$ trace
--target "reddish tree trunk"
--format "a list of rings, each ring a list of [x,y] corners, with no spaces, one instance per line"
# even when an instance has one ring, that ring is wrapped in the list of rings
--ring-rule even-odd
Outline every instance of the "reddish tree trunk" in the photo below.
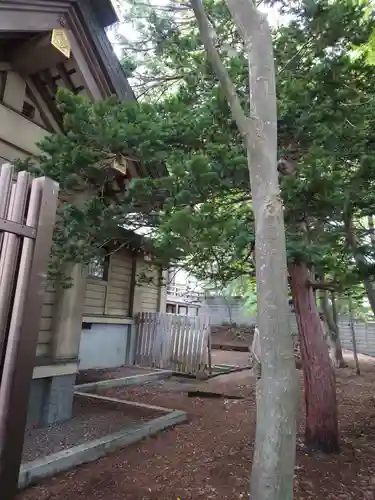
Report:
[[[327,453],[339,452],[338,418],[335,375],[330,360],[327,343],[324,338],[320,320],[312,287],[307,284],[310,278],[308,269],[305,264],[293,264],[290,268],[291,285],[300,339],[301,360],[304,373],[305,398],[306,410],[305,443],[308,449],[320,451]]]

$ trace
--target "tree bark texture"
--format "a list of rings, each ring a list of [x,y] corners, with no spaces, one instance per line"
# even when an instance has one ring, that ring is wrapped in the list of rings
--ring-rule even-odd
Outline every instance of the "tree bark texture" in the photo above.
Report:
[[[332,335],[330,338],[331,358],[335,368],[344,368],[348,366],[344,359],[342,351],[342,347],[340,338],[338,335],[335,339]]]
[[[261,349],[262,377],[259,383],[259,397],[257,401],[257,422],[255,451],[251,479],[251,499],[256,500],[292,499],[295,456],[295,445],[298,386],[289,321],[285,235],[282,204],[279,189],[277,166],[277,119],[273,48],[271,32],[266,18],[256,10],[251,0],[227,0],[227,4],[244,40],[248,52],[249,68],[250,109],[249,133],[246,137],[256,233],[255,255],[256,259],[257,307]]]
[[[323,335],[321,324],[312,289],[309,285],[309,271],[304,263],[290,265],[289,271],[291,279],[291,285],[300,339],[301,357],[304,375],[306,413],[305,432],[305,446],[312,451],[321,451],[325,453],[335,453],[339,451],[338,414],[337,406],[335,374],[329,358],[328,347]]]
[[[250,487],[252,500],[292,500],[294,475],[298,389],[298,380],[293,353],[293,345],[289,320],[285,234],[282,205],[279,188],[277,166],[277,120],[273,46],[272,35],[265,16],[261,15],[251,0],[226,0],[230,12],[244,40],[249,60],[249,81],[251,110],[249,119],[244,113],[230,77],[218,54],[210,34],[210,28],[201,0],[191,0],[200,33],[212,66],[220,81],[233,115],[247,148],[251,186],[251,194],[255,220],[256,241],[255,245],[256,267],[258,325],[260,333],[262,377],[258,384],[256,440]]]
[[[348,366],[343,357],[341,341],[338,320],[338,316],[336,304],[336,296],[335,292],[331,291],[332,316],[335,327],[336,327],[334,331],[336,335],[332,335],[331,340],[332,341],[331,348],[336,368],[343,368]]]
[[[369,230],[372,244],[375,248],[375,229],[373,216],[372,215],[367,217],[368,221]]]
[[[330,343],[331,353],[331,357],[335,367],[340,368],[348,367],[343,357],[340,336],[337,320],[337,316],[335,304],[335,298],[333,292],[331,295],[331,301],[332,307],[330,307],[328,295],[328,290],[322,290],[320,296],[321,305],[328,328],[329,339]]]
[[[356,368],[356,374],[360,376],[360,367],[359,363],[357,350],[356,339],[354,323],[353,315],[352,300],[350,296],[349,297],[349,320],[351,332],[353,350],[353,354],[355,362]]]

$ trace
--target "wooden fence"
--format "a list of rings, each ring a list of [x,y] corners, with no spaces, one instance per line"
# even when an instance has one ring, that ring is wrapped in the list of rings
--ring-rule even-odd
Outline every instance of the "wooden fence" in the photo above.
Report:
[[[16,174],[15,168],[8,164],[0,166],[0,491],[4,500],[11,500],[15,497],[21,460],[29,396],[40,324],[47,273],[57,206],[58,184],[46,178],[33,179],[27,171]]]
[[[196,374],[208,366],[210,358],[209,354],[210,326],[208,316],[189,316],[159,313],[140,313],[137,318],[137,344],[135,361],[137,365],[172,370],[177,373]]]

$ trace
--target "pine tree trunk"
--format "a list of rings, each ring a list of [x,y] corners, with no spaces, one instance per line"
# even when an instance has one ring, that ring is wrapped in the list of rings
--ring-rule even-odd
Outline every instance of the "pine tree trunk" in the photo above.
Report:
[[[329,339],[330,358],[333,366],[338,369],[340,368],[344,368],[348,366],[343,357],[341,342],[340,338],[338,337],[334,337],[330,331],[329,337],[328,341]]]
[[[308,284],[310,278],[308,268],[304,263],[290,265],[289,271],[291,280],[291,285],[300,339],[301,358],[304,374],[306,413],[305,436],[305,446],[312,451],[321,451],[325,453],[334,453],[339,451],[338,417],[336,391],[335,374],[329,358],[328,347],[324,339],[321,324],[312,289]]]
[[[353,354],[355,362],[356,368],[356,374],[360,376],[360,367],[359,363],[357,350],[356,339],[354,324],[353,313],[352,304],[352,300],[350,296],[349,297],[349,320],[351,332],[353,349]]]
[[[344,368],[348,366],[344,359],[342,351],[342,347],[340,337],[338,336],[335,340],[332,336],[331,339],[331,357],[335,368]]]
[[[250,118],[245,114],[229,74],[221,60],[212,38],[212,31],[203,7],[202,0],[190,0],[208,57],[219,80],[240,132],[246,144],[250,176],[252,204],[254,212],[256,239],[255,245],[258,319],[260,334],[262,373],[257,400],[257,418],[255,450],[251,478],[251,500],[292,500],[294,475],[298,389],[298,382],[293,353],[293,345],[289,322],[285,236],[283,206],[280,195],[277,167],[277,113],[272,33],[265,16],[258,11],[252,0],[226,0],[227,5],[248,49],[249,71],[249,83],[251,107]]]
[[[337,368],[344,368],[348,366],[343,357],[339,326],[338,323],[338,317],[336,303],[336,297],[335,292],[331,292],[332,315],[335,328],[334,331],[336,335],[332,335],[331,340],[332,343],[331,348],[336,369]]]
[[[371,215],[372,216],[368,216],[368,223],[371,240],[373,246],[375,247],[375,229],[373,216]]]
[[[328,328],[328,332],[330,344],[331,352],[331,356],[333,363],[336,368],[341,368],[348,367],[343,357],[340,337],[338,325],[337,320],[337,313],[335,303],[335,298],[333,294],[331,296],[332,310],[329,305],[328,294],[328,290],[322,290],[320,294],[320,301],[321,305]]]

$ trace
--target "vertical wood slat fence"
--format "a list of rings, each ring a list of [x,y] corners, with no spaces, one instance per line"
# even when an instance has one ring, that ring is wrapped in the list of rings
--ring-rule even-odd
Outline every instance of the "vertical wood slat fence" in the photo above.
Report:
[[[136,317],[137,329],[137,343],[135,363],[141,366],[146,366],[163,369],[168,369],[178,373],[190,374],[194,375],[204,370],[209,361],[208,351],[209,347],[210,325],[208,316],[189,316],[164,313],[141,313]]]
[[[26,172],[16,173],[14,167],[9,164],[0,166],[0,488],[2,500],[12,500],[16,492],[20,467],[30,388],[33,370],[45,289],[47,273],[57,206],[58,185],[50,179],[44,178],[34,179]]]

